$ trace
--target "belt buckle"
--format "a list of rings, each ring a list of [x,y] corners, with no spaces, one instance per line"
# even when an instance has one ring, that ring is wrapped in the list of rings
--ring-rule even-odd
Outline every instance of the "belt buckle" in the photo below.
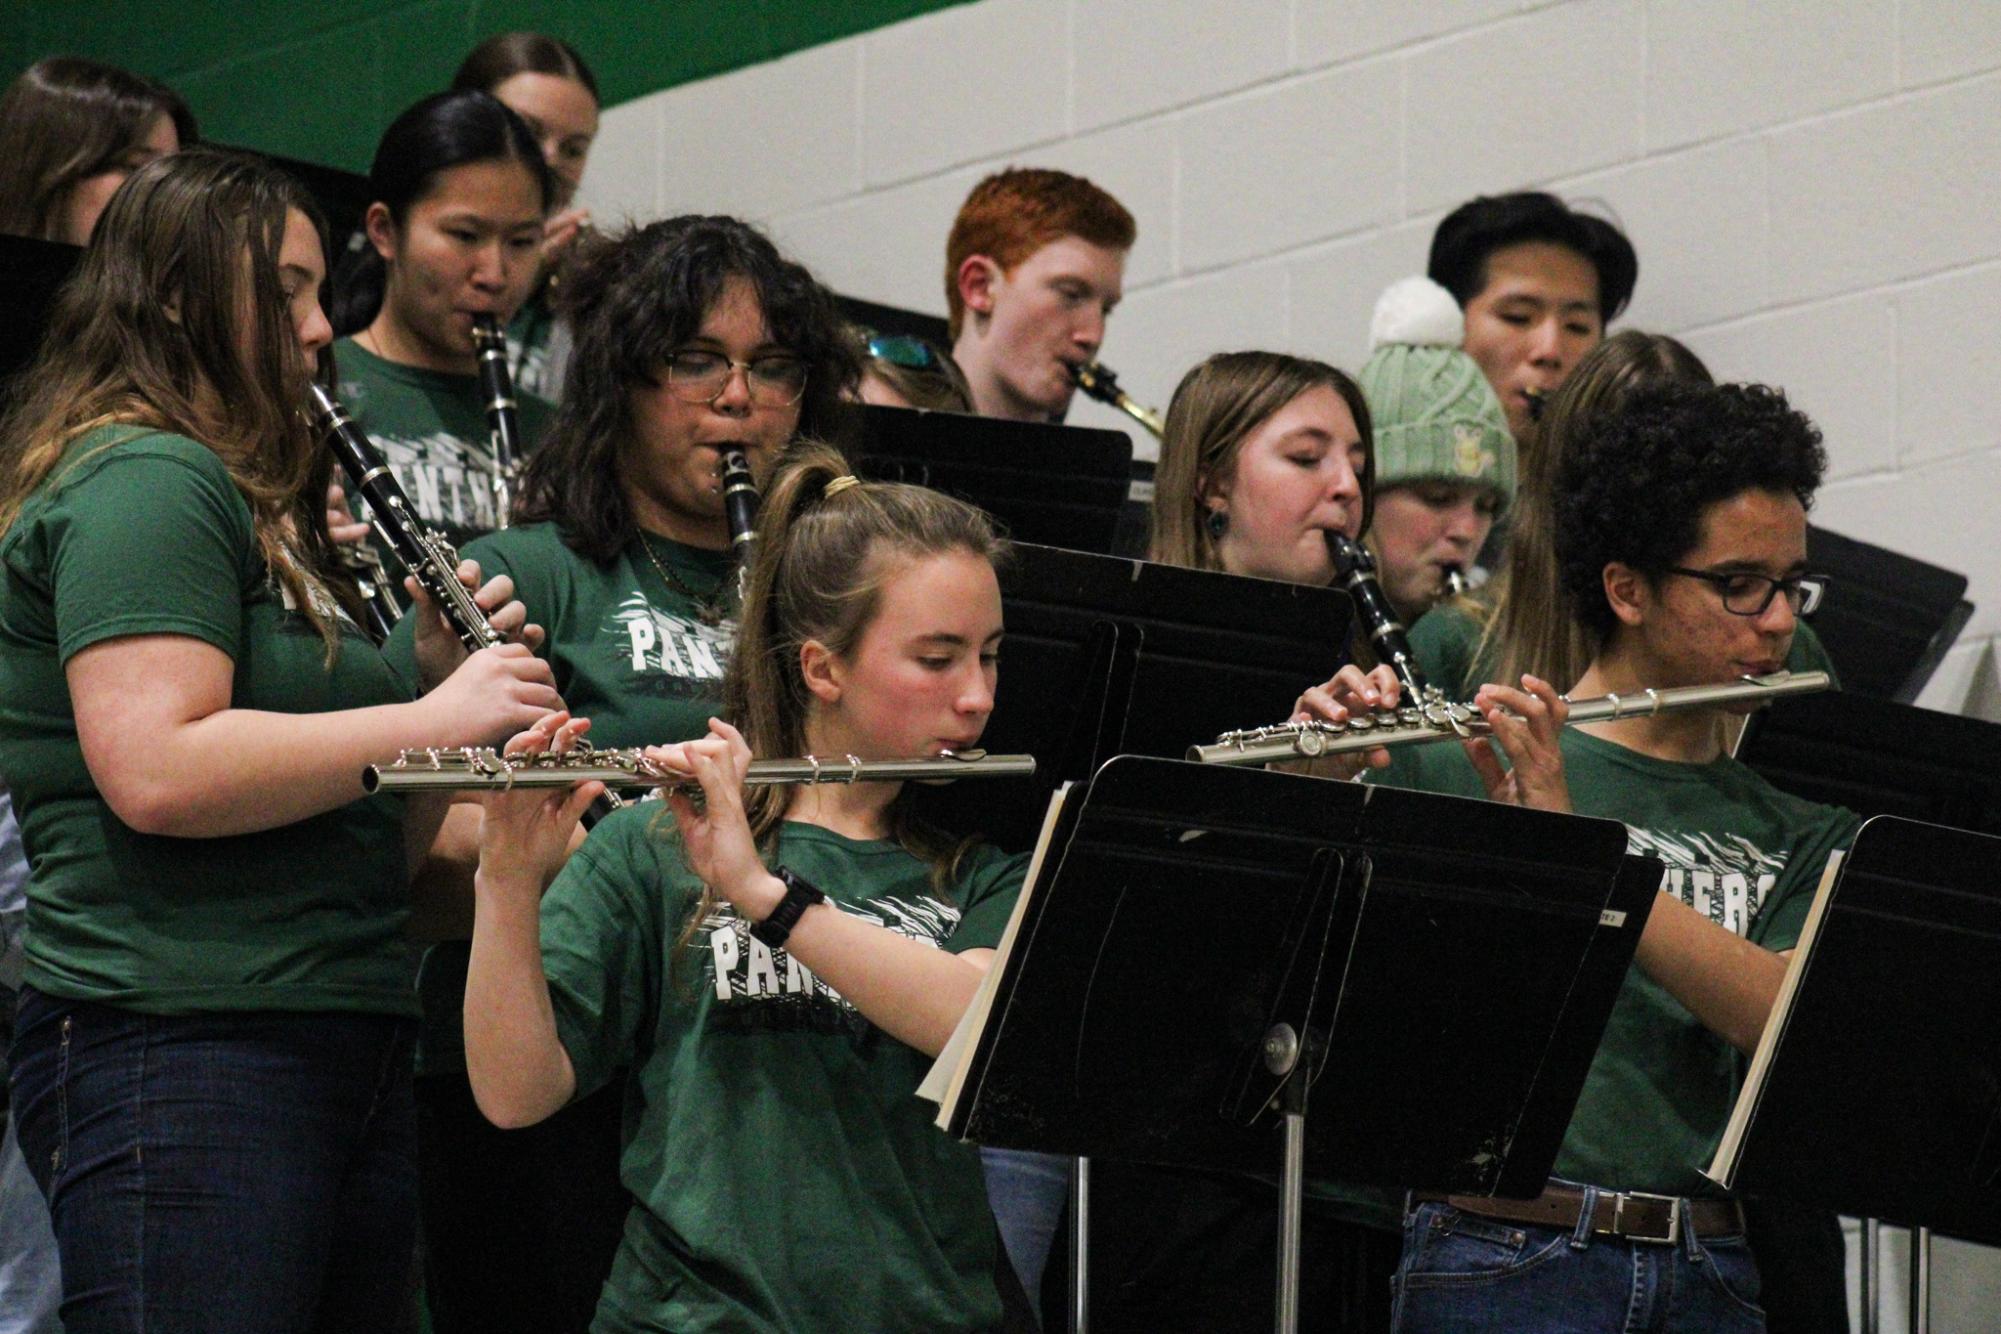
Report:
[[[1685,1202],[1682,1198],[1641,1192],[1623,1192],[1616,1196],[1613,1220],[1613,1228],[1616,1233],[1630,1241],[1671,1246],[1679,1244],[1684,1220]],[[1623,1226],[1623,1216],[1628,1201],[1653,1201],[1667,1204],[1669,1221],[1667,1235],[1661,1236],[1627,1233]]]

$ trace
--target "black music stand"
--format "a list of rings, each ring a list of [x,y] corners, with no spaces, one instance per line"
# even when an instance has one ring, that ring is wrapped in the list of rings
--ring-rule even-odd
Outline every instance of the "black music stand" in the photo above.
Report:
[[[1541,1191],[1660,882],[1658,862],[1628,855],[1622,825],[1443,796],[1334,783],[1284,774],[1121,755],[1101,768],[1080,800],[1076,788],[980,1002],[976,1000],[940,1125],[983,1144],[1061,1153],[1282,1175],[1279,1329],[1295,1319],[1301,1179],[1306,1172],[1390,1185],[1529,1197]]]
[[[2001,836],[2001,724],[1857,695],[1844,691],[1794,698],[1751,716],[1738,751],[1739,757],[1780,789],[1817,801],[1846,807],[1864,816],[1893,815]]]
[[[1868,820],[1815,904],[1710,1175],[1733,1191],[1777,1195],[1835,1211],[1914,1228],[1913,1264],[1921,1265],[1929,1229],[1993,1245],[2001,1242],[2001,971],[2001,838],[1891,817]],[[1928,1321],[1913,1283],[1915,1329]]]
[[[1121,431],[1012,421],[961,414],[865,405],[862,409],[858,470],[871,480],[902,481],[929,486],[964,499],[995,516],[1015,540],[1090,552],[1111,553],[1131,486],[1131,440]]]
[[[1032,844],[1050,794],[1065,781],[1084,781],[1115,754],[1130,753],[1180,759],[1191,741],[1211,739],[1223,731],[1285,720],[1303,688],[1327,680],[1346,658],[1352,604],[1338,591],[1022,544],[1001,576],[1005,624],[996,706],[981,745],[996,753],[1036,754],[1039,772],[1031,782],[929,789],[918,794],[931,818],[949,828],[980,832],[1002,847],[1025,849]]]
[[[1968,577],[1890,550],[1814,527],[1808,527],[1808,559],[1811,569],[1831,576],[1826,598],[1811,620],[1836,667],[1844,690],[1912,704],[1975,609],[1964,598]]]

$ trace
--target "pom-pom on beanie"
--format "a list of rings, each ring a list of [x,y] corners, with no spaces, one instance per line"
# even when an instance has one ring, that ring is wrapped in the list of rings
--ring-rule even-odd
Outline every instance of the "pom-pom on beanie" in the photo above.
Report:
[[[1420,275],[1393,282],[1378,299],[1371,323],[1371,356],[1358,377],[1372,416],[1377,490],[1435,480],[1491,487],[1505,510],[1516,490],[1517,452],[1502,406],[1478,365],[1461,349],[1465,324],[1458,304],[1442,286]]]

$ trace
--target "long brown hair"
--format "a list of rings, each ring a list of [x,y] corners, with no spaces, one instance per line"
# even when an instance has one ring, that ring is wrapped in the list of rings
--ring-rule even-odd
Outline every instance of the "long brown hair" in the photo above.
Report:
[[[966,503],[922,487],[901,483],[859,482],[827,494],[830,482],[853,475],[845,458],[830,446],[802,441],[786,451],[763,498],[738,638],[724,681],[724,712],[742,732],[754,755],[769,757],[805,755],[810,693],[800,669],[801,646],[814,639],[839,656],[853,653],[879,611],[883,588],[909,560],[963,550],[999,567],[1008,559],[1009,547],[986,514]],[[906,850],[930,866],[934,886],[943,892],[954,882],[970,840],[953,839],[915,815],[907,787],[890,809],[891,834]],[[789,788],[764,786],[746,790],[745,803],[752,835],[767,850],[774,842],[790,799]],[[680,936],[684,945],[714,905],[714,891],[707,889]]]
[[[61,241],[65,206],[72,188],[86,178],[120,167],[160,114],[168,115],[184,148],[198,139],[196,120],[180,96],[159,82],[115,67],[80,58],[56,57],[39,61],[19,75],[0,98],[0,232]]]
[[[1204,479],[1231,472],[1243,441],[1268,419],[1306,391],[1323,386],[1333,388],[1351,412],[1365,450],[1362,488],[1364,532],[1372,515],[1375,464],[1370,413],[1361,390],[1348,374],[1326,363],[1273,352],[1245,351],[1213,355],[1186,374],[1175,390],[1166,415],[1153,503],[1149,559],[1159,563],[1209,570],[1222,569],[1215,542],[1202,520],[1199,492]]]
[[[288,214],[295,209],[313,222],[325,252],[326,230],[308,193],[281,170],[245,155],[199,148],[156,160],[137,171],[114,195],[77,269],[59,293],[39,356],[20,380],[21,395],[0,426],[0,534],[12,526],[29,496],[73,457],[72,443],[98,426],[120,422],[182,435],[204,444],[220,458],[252,513],[259,550],[271,574],[334,649],[339,631],[324,607],[328,591],[352,594],[352,582],[338,578],[325,525],[325,497],[332,463],[303,416],[303,392],[311,373],[298,342],[278,272]]]
[[[1476,663],[1493,654],[1497,681],[1514,684],[1527,672],[1566,690],[1581,676],[1598,649],[1563,593],[1555,547],[1554,481],[1591,424],[1618,410],[1637,387],[1666,382],[1715,383],[1707,367],[1688,347],[1670,336],[1627,329],[1605,340],[1582,360],[1551,399],[1541,423],[1535,448],[1524,453],[1522,480],[1513,513],[1503,567],[1482,594],[1492,608],[1473,658]],[[1464,691],[1477,682],[1444,683]]]

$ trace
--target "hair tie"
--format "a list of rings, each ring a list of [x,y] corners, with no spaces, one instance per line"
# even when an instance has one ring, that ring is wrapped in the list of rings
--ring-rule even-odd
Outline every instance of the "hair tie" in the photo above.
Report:
[[[822,498],[831,498],[846,490],[859,485],[861,480],[850,474],[844,474],[829,481],[825,486],[822,493]]]

